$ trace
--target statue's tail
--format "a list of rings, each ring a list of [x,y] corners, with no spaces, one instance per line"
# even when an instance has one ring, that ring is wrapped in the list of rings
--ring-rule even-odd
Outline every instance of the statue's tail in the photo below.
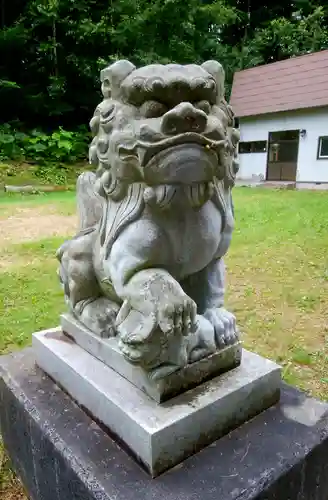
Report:
[[[96,231],[97,225],[102,217],[102,200],[95,190],[96,175],[91,172],[84,172],[78,178],[76,187],[77,209],[79,220],[79,225],[77,234],[72,238],[64,242],[56,252],[56,256],[60,263],[58,273],[60,282],[64,289],[65,295],[65,299],[72,312],[78,303],[87,298],[88,293],[92,294],[95,287],[95,282],[92,258],[94,238],[92,233]]]
[[[89,229],[94,228],[101,218],[103,209],[102,200],[98,193],[95,190],[96,175],[92,172],[83,172],[78,178],[76,187],[77,205],[77,209],[79,221],[79,231],[84,232]]]
[[[87,234],[95,230],[97,223],[101,220],[103,207],[101,198],[95,190],[96,175],[92,172],[83,172],[78,178],[76,188],[78,223],[78,229],[77,233],[73,238],[73,240],[80,238],[82,235]],[[57,251],[56,256],[59,261],[61,261],[64,253],[70,246],[72,239],[69,239],[63,243]]]

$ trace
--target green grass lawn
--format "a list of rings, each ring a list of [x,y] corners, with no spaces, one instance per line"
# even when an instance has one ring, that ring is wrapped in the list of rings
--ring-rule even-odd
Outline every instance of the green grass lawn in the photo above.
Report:
[[[318,192],[235,188],[236,227],[231,249],[226,260],[228,284],[227,305],[235,312],[242,330],[245,347],[277,361],[282,365],[285,380],[322,399],[328,399],[328,192]],[[56,274],[57,264],[53,254],[65,236],[49,237],[45,235],[42,239],[20,243],[11,243],[1,248],[1,255],[11,264],[0,269],[0,352],[5,353],[29,345],[33,331],[57,325],[59,315],[65,308],[62,294]],[[44,211],[49,204],[61,217],[70,217],[75,211],[74,193],[54,193],[40,196],[14,195],[0,197],[0,226],[6,223],[6,218],[22,208]],[[7,492],[16,487],[5,463],[0,474],[0,491]],[[1,499],[19,498],[17,491],[15,497],[0,495]]]

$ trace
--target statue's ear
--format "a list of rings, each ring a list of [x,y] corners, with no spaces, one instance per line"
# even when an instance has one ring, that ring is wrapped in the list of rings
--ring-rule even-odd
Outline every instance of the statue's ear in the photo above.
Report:
[[[133,72],[136,68],[130,61],[126,60],[120,60],[102,70],[100,74],[100,78],[102,85],[102,92],[105,98],[110,97],[117,98],[120,94],[120,86],[122,82],[129,74]]]
[[[208,60],[201,65],[201,67],[211,75],[212,75],[216,82],[217,88],[217,103],[218,101],[219,103],[224,96],[225,90],[225,73],[223,68],[221,64],[218,62],[214,60]]]

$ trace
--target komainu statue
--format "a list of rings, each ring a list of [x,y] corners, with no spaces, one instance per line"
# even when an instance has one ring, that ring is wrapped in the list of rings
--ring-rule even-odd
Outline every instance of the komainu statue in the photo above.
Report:
[[[104,69],[101,74],[103,100],[96,109],[90,125],[94,137],[89,150],[90,162],[97,166],[96,173],[84,172],[77,181],[77,196],[80,227],[76,236],[62,245],[57,253],[60,264],[59,275],[70,311],[76,319],[95,334],[102,337],[116,337],[122,353],[130,362],[140,365],[155,378],[159,379],[238,341],[238,332],[234,316],[224,308],[224,269],[223,258],[229,248],[234,223],[231,193],[238,168],[237,151],[239,136],[234,126],[233,112],[224,98],[224,70],[217,61],[208,61],[201,65],[151,65],[137,69],[130,61],[121,60]]]

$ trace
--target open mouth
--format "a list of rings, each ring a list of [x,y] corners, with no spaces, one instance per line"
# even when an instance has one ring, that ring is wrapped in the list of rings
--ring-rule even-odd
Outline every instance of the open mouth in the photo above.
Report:
[[[139,157],[141,166],[143,167],[148,166],[155,157],[159,159],[159,154],[167,151],[178,146],[182,146],[188,144],[192,145],[193,147],[204,148],[217,154],[221,148],[225,146],[226,140],[214,140],[203,135],[192,132],[189,132],[160,140],[155,143],[149,143],[141,141],[138,141]]]
[[[144,177],[148,185],[165,184],[187,184],[189,185],[199,183],[210,182],[215,174],[216,168],[218,161],[218,153],[207,144],[202,144],[184,141],[180,144],[175,142],[171,145],[161,149],[157,152],[150,155],[144,164]]]

